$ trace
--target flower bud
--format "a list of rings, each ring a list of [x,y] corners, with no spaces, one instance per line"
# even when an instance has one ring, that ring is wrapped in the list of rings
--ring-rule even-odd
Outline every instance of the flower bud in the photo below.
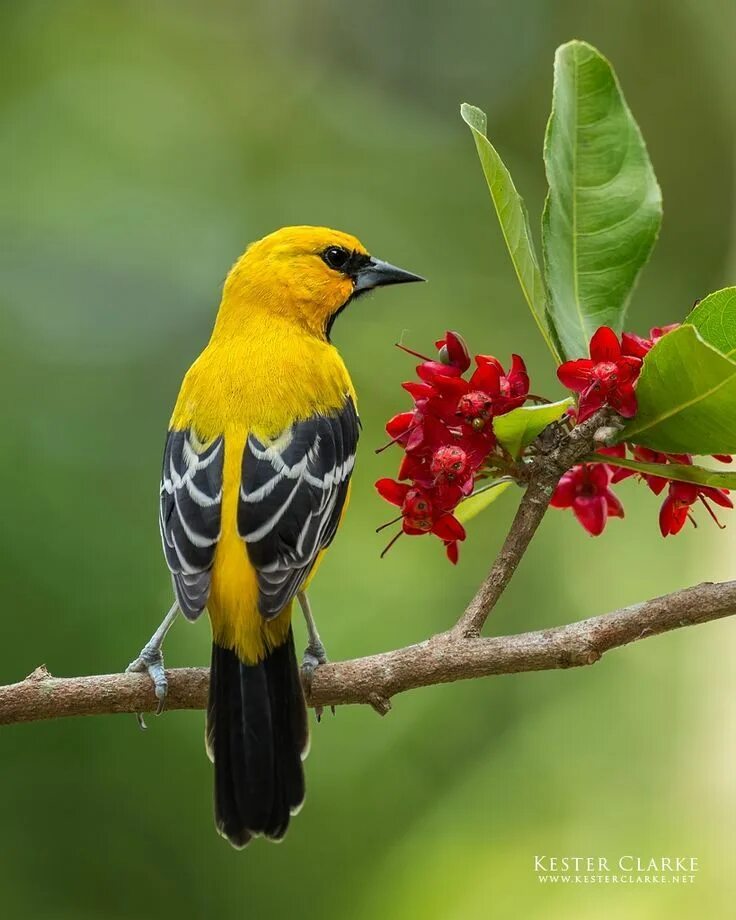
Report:
[[[477,430],[482,429],[492,413],[492,400],[488,394],[481,391],[473,391],[462,396],[458,401],[456,414],[470,424]]]
[[[402,506],[402,514],[405,526],[417,531],[430,532],[433,526],[432,513],[432,503],[423,490],[416,488],[408,490]]]
[[[462,337],[457,333],[448,331],[443,339],[438,341],[436,345],[439,350],[439,359],[442,364],[453,366],[464,372],[471,365],[470,356],[466,345]]]
[[[442,480],[451,481],[464,477],[468,469],[468,458],[466,453],[460,446],[450,445],[439,448],[433,455],[430,466],[430,470],[436,481]]]

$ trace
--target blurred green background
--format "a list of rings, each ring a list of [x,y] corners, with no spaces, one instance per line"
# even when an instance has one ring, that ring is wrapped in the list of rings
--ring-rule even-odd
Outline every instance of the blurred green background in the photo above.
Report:
[[[452,5],[415,2],[122,2],[7,0],[0,6],[1,114],[0,364],[3,378],[2,683],[20,679],[43,661],[57,675],[116,671],[133,658],[169,604],[170,590],[157,533],[157,488],[165,428],[182,375],[209,335],[224,274],[248,242],[286,223],[323,223],[357,233],[376,254],[426,275],[432,284],[385,292],[357,303],[336,325],[335,338],[355,376],[365,426],[350,515],[313,589],[313,601],[331,657],[353,657],[419,640],[453,623],[488,566],[514,510],[512,493],[472,525],[457,570],[445,563],[438,541],[405,540],[380,562],[387,511],[371,484],[394,470],[398,455],[375,455],[385,419],[407,404],[398,383],[412,374],[412,360],[392,347],[398,336],[421,350],[449,326],[463,331],[475,351],[525,354],[536,391],[558,394],[552,366],[515,284],[459,103],[467,99],[489,112],[489,131],[523,191],[536,227],[544,195],[541,142],[549,105],[554,48],[571,37],[586,38],[611,58],[642,128],[665,196],[665,224],[658,247],[635,296],[629,324],[636,331],[682,318],[695,298],[734,280],[733,3],[463,0]],[[0,884],[3,916],[37,918],[300,917],[305,918],[646,918],[732,915],[736,773],[734,623],[724,621],[615,651],[592,669],[511,676],[427,689],[399,697],[385,720],[364,708],[343,708],[314,729],[306,806],[280,847],[259,842],[238,854],[216,835],[212,824],[211,766],[203,752],[203,713],[169,713],[140,734],[132,715],[14,726],[0,731]],[[657,500],[631,482],[621,489],[628,515],[595,541],[566,514],[552,512],[488,627],[497,634],[560,624],[702,580],[733,576],[736,521],[721,535],[702,514],[700,529],[663,542],[656,527]],[[534,878],[534,855],[617,855],[697,856],[702,867],[693,886],[545,887]],[[175,627],[166,646],[169,666],[207,663],[210,637],[205,621]]]

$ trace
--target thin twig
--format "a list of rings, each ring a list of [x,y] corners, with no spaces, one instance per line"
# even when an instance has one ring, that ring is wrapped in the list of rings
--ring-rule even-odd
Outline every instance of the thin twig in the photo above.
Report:
[[[546,512],[558,481],[564,472],[591,452],[598,430],[616,423],[609,410],[602,410],[564,436],[551,448],[540,452],[527,468],[527,487],[504,543],[488,574],[452,632],[470,638],[479,636],[483,625],[509,583]]]
[[[529,483],[520,503],[508,534],[500,551],[496,558],[488,575],[481,585],[452,632],[469,639],[478,636],[488,616],[509,583],[520,561],[545,514],[554,490],[554,486],[533,478]]]

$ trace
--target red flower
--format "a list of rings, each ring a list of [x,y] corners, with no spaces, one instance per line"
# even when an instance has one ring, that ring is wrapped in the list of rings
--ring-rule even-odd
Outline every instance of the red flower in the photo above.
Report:
[[[583,422],[604,405],[609,405],[625,418],[634,417],[637,407],[634,385],[641,368],[641,359],[623,354],[618,338],[612,329],[604,326],[599,328],[590,340],[590,358],[569,361],[561,365],[557,371],[558,378],[567,388],[580,394],[577,417],[578,423]]]
[[[717,525],[721,526],[708,502],[711,501],[724,508],[732,508],[733,504],[728,495],[728,491],[689,483],[673,481],[669,485],[669,492],[662,505],[659,517],[660,530],[664,537],[677,534],[682,528],[689,517],[696,524],[691,515],[691,507],[699,499]]]
[[[438,370],[434,362],[426,362],[417,368],[417,372],[422,379],[433,387],[436,395],[427,400],[426,410],[452,427],[462,423],[477,431],[486,431],[492,440],[492,427],[489,423],[494,416],[501,415],[523,404],[526,400],[529,388],[529,380],[523,360],[517,355],[512,355],[512,365],[508,375],[498,360],[491,356],[478,355],[475,359],[477,367],[469,380],[455,376],[448,376],[444,367]]]
[[[376,482],[376,487],[383,498],[401,508],[402,530],[393,538],[384,551],[386,552],[402,532],[411,535],[434,534],[442,539],[449,559],[455,565],[459,559],[458,542],[464,540],[466,535],[462,524],[449,512],[443,509],[443,503],[429,490],[388,479],[383,479]]]
[[[571,508],[580,524],[593,536],[601,535],[609,517],[624,517],[623,507],[609,487],[611,480],[611,472],[606,464],[581,464],[573,467],[562,476],[552,497],[551,505],[556,508]]]
[[[493,401],[493,415],[500,415],[522,406],[528,397],[530,382],[524,361],[518,354],[512,354],[512,363],[508,374],[506,374],[500,362],[492,356],[478,355],[475,359],[479,369],[478,374],[484,366],[493,369],[498,372],[498,385],[494,380]]]
[[[637,357],[643,359],[656,342],[666,334],[671,331],[679,327],[679,322],[661,327],[653,327],[650,331],[650,337],[647,339],[632,333],[623,333],[622,338],[622,350],[625,355]]]
[[[420,535],[426,533],[432,533],[441,538],[446,545],[464,540],[466,535],[462,524],[449,512],[439,496],[429,489],[396,481],[385,477],[376,482],[376,489],[383,498],[401,509],[402,527],[403,532],[412,535]],[[457,548],[454,553],[457,560]]]

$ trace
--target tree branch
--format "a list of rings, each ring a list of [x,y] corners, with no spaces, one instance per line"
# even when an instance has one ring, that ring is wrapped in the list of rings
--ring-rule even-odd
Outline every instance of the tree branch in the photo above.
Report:
[[[388,711],[390,698],[399,693],[424,686],[493,675],[593,665],[606,651],[658,634],[736,614],[736,581],[714,584],[706,583],[603,615],[555,628],[495,638],[464,638],[451,631],[421,643],[390,652],[321,666],[314,674],[309,702],[314,707],[368,702],[382,712]],[[41,667],[22,682],[0,688],[0,725],[68,716],[155,711],[157,703],[147,675],[120,674],[54,679]],[[167,670],[169,688],[168,709],[201,709],[206,706],[209,678],[208,668]]]

